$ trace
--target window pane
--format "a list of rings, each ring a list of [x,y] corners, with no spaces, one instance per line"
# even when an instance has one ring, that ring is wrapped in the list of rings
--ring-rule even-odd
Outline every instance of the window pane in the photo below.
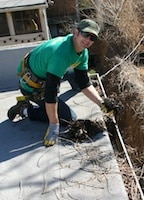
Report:
[[[0,13],[0,36],[7,36],[11,35],[9,34],[9,30],[7,21],[6,14],[4,13]]]
[[[40,21],[39,14],[38,10],[30,10],[26,11],[21,11],[13,12],[12,14],[15,30],[16,34],[22,34],[31,33],[40,32],[41,30],[41,26]]]

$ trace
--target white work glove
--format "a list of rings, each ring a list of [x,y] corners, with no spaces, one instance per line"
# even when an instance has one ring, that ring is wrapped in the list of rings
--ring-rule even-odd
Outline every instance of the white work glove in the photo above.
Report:
[[[55,124],[52,124],[50,123],[48,128],[44,137],[44,144],[46,147],[53,146],[56,142],[59,134],[59,130],[60,126],[59,123]]]

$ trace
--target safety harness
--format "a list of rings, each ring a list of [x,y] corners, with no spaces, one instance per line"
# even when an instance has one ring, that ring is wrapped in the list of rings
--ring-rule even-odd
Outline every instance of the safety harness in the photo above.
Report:
[[[17,73],[17,75],[21,77],[23,81],[25,81],[28,85],[28,86],[32,87],[36,89],[40,89],[44,88],[45,84],[45,80],[42,79],[34,74],[30,68],[29,64],[29,60],[30,54],[31,53],[26,54],[22,60],[22,71],[21,73]]]

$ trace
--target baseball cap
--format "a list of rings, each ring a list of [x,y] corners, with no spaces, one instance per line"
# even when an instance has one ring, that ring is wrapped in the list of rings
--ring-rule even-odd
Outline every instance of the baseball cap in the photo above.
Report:
[[[100,28],[98,24],[94,21],[90,19],[84,19],[79,22],[81,23],[79,23],[77,28],[81,31],[88,32],[93,34],[97,36],[98,36],[99,32],[100,32]]]

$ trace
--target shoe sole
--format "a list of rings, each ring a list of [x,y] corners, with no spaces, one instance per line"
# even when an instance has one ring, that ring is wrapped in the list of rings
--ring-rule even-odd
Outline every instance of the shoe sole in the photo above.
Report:
[[[10,120],[13,121],[17,114],[15,111],[15,108],[16,110],[18,106],[17,105],[12,107],[8,110],[8,111],[7,115]]]

